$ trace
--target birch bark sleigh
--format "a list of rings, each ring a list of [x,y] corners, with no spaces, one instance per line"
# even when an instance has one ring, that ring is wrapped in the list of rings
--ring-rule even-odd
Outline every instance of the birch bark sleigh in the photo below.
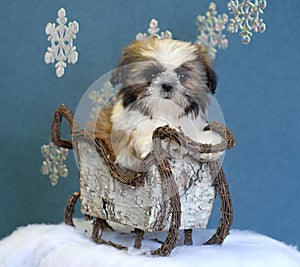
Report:
[[[231,132],[224,126],[217,123],[209,123],[209,129],[218,132],[225,140],[218,145],[200,144],[188,139],[181,133],[167,126],[158,128],[153,135],[154,152],[149,154],[144,161],[141,169],[146,171],[138,172],[131,176],[126,176],[114,163],[114,157],[100,140],[94,140],[90,133],[85,130],[79,128],[70,109],[61,105],[54,115],[52,126],[52,142],[60,147],[75,148],[79,159],[81,211],[87,216],[94,217],[98,223],[94,228],[99,228],[102,221],[107,220],[134,227],[143,231],[161,231],[169,229],[168,237],[160,249],[152,253],[158,255],[169,255],[176,244],[179,229],[206,228],[212,209],[216,193],[219,195],[221,206],[220,223],[215,234],[206,244],[221,244],[229,232],[233,215],[231,199],[223,170],[218,162],[200,162],[195,155],[201,153],[214,153],[226,150],[235,146],[235,139]],[[61,140],[60,126],[62,117],[65,117],[69,124],[74,141]],[[75,193],[68,201],[65,219],[66,223],[73,225],[72,216],[75,204],[79,194]],[[170,157],[173,151],[166,151],[170,141],[184,149],[186,153],[181,153],[179,157]],[[111,243],[95,238],[98,243],[110,244]],[[191,239],[191,231],[185,231],[189,235]],[[124,247],[113,245],[120,248]]]
[[[152,165],[147,172],[146,178],[143,185],[138,187],[134,187],[122,183],[111,177],[109,168],[98,154],[94,146],[84,141],[78,141],[77,150],[79,161],[80,173],[81,213],[133,227],[146,231],[164,231],[168,229],[170,225],[171,215],[170,198],[165,184],[157,167]],[[180,229],[206,228],[212,209],[215,197],[215,191],[212,178],[207,163],[200,163],[190,157],[186,156],[181,159],[169,160],[180,198],[181,208],[181,224]]]

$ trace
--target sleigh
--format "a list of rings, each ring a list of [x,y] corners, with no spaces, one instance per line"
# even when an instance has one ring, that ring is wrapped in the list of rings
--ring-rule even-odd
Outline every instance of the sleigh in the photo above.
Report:
[[[138,171],[129,173],[120,168],[115,162],[115,156],[101,139],[94,138],[93,134],[85,129],[81,129],[76,121],[70,109],[62,104],[54,114],[52,125],[52,141],[56,146],[76,150],[80,172],[80,192],[75,192],[68,200],[65,212],[65,223],[74,226],[72,217],[77,199],[81,199],[81,211],[88,219],[93,220],[92,238],[96,243],[110,245],[120,249],[127,249],[124,246],[102,239],[102,232],[107,221],[133,227],[136,233],[134,248],[140,248],[145,230],[151,232],[168,231],[166,239],[159,248],[151,252],[151,254],[165,256],[170,254],[178,241],[180,229],[185,233],[184,244],[188,245],[192,244],[192,230],[196,228],[206,228],[217,195],[220,201],[220,222],[215,233],[205,244],[222,244],[229,232],[233,216],[233,212],[231,199],[224,173],[218,161],[201,161],[198,156],[204,153],[215,153],[227,150],[235,146],[235,139],[232,133],[223,125],[216,123],[209,124],[207,128],[218,133],[224,138],[219,145],[199,144],[188,138],[181,132],[168,126],[157,128],[153,134],[153,151],[149,153],[141,163]],[[67,120],[72,134],[72,141],[61,139],[60,129],[62,117]],[[180,156],[173,156],[170,146],[181,150]]]

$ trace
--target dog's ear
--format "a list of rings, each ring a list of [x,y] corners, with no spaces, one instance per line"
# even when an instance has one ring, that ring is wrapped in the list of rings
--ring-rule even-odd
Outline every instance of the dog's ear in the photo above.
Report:
[[[196,44],[197,47],[198,59],[204,66],[206,70],[207,81],[207,85],[210,90],[212,94],[215,94],[216,89],[217,85],[217,76],[214,70],[212,69],[211,65],[211,61],[208,54],[207,50],[204,46]]]
[[[110,79],[110,83],[113,85],[111,86],[115,86],[121,83],[122,83],[122,70],[120,68],[116,68],[112,73]]]
[[[119,85],[117,84],[122,84],[125,78],[126,66],[128,63],[127,64],[125,59],[124,61],[124,56],[123,56],[120,61],[117,67],[112,73],[110,79],[111,84],[114,86]]]
[[[117,67],[112,73],[110,80],[111,84],[114,86],[118,85],[123,83],[126,77],[126,72],[127,72],[129,68],[129,64],[131,64],[135,62],[139,62],[144,60],[144,58],[142,58],[140,53],[143,42],[141,41],[135,40],[129,45],[123,49],[123,51],[121,59]]]
[[[210,67],[208,67],[207,70],[207,81],[208,79],[207,85],[210,90],[212,94],[215,94],[216,89],[217,85],[217,76],[214,70]]]

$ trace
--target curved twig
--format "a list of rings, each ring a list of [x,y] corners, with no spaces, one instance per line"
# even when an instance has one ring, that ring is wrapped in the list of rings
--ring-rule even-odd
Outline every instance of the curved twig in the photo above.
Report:
[[[140,229],[136,228],[135,228],[136,238],[134,244],[134,248],[138,249],[141,248],[143,236],[144,236],[144,231]]]
[[[62,117],[64,117],[67,121],[68,122],[71,133],[72,134],[74,128],[79,128],[78,124],[77,123],[74,118],[74,116],[70,108],[66,107],[63,103],[60,106],[55,112],[53,116],[52,124],[52,128],[51,135],[52,141],[56,146],[65,148],[69,149],[73,149],[73,145],[71,140],[67,140],[61,139],[61,134],[60,129]]]
[[[229,233],[231,226],[233,222],[233,207],[231,198],[228,186],[223,169],[221,167],[219,162],[215,161],[208,162],[211,174],[214,179],[213,184],[220,199],[220,222],[218,227],[215,233],[209,240],[204,243],[205,245],[218,244],[222,244]]]
[[[205,153],[215,153],[227,150],[232,148],[236,146],[236,141],[234,136],[231,131],[221,124],[216,122],[211,122],[208,126],[204,128],[204,131],[211,130],[219,134],[223,137],[223,141],[219,144],[214,145],[208,144],[199,143],[191,139],[183,134],[183,132],[178,131],[168,126],[168,125],[160,127],[155,130],[158,136],[162,139],[168,139],[173,141],[190,151],[202,154]]]
[[[93,223],[93,227],[92,236],[93,241],[97,243],[98,244],[104,244],[109,245],[121,250],[126,250],[129,249],[125,246],[113,243],[114,242],[104,240],[101,238],[102,236],[103,231],[105,223],[105,220],[98,218],[96,218]]]
[[[94,146],[100,156],[104,161],[109,170],[112,177],[121,183],[128,185],[132,187],[137,187],[143,185],[147,175],[147,171],[152,165],[156,164],[156,159],[153,152],[149,153],[143,160],[138,168],[139,171],[135,172],[134,171],[132,175],[128,175],[123,172],[115,162],[115,157],[106,144],[102,140],[97,138],[95,140],[92,135],[92,134],[85,130],[75,130],[73,133],[73,139],[75,140],[75,144],[82,140],[89,143]]]
[[[169,138],[176,142],[180,145],[191,151],[201,153],[214,153],[223,151],[234,147],[236,143],[235,138],[231,131],[221,124],[216,122],[213,122],[203,129],[206,130],[210,130],[214,131],[222,136],[224,140],[219,144],[215,145],[207,144],[202,144],[195,141],[187,137],[181,132],[175,130],[167,125],[160,127],[156,129],[157,133],[160,137],[161,140]],[[65,140],[61,139],[60,129],[62,117],[65,117],[69,125],[72,134],[75,130],[79,131],[79,126],[75,119],[72,110],[63,104],[55,111],[53,118],[52,125],[52,130],[51,134],[53,143],[57,146],[66,148],[73,149],[72,140]],[[98,139],[97,139],[101,146],[105,145]]]
[[[194,231],[191,229],[185,229],[184,232],[184,245],[193,245],[192,232]]]
[[[165,137],[161,136],[159,130],[155,130],[153,134],[153,149],[158,163],[158,167],[161,173],[164,180],[166,186],[172,212],[170,225],[167,237],[165,241],[160,248],[151,252],[152,255],[168,256],[176,245],[179,238],[179,230],[181,223],[181,204],[178,190],[175,179],[172,174],[171,166],[165,156],[165,154],[161,143],[164,138]]]
[[[67,205],[65,209],[64,217],[64,221],[67,225],[74,226],[75,226],[73,220],[73,215],[76,203],[80,195],[80,193],[78,192],[74,192],[73,195],[68,198]]]

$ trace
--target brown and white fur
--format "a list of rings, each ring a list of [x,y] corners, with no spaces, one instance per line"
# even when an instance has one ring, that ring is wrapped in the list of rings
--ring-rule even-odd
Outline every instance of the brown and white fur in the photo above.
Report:
[[[184,134],[199,142],[214,144],[221,142],[222,137],[210,131],[202,131],[207,124],[206,118],[207,106],[209,102],[209,95],[214,93],[216,88],[216,76],[211,67],[206,50],[201,46],[187,42],[169,39],[148,38],[142,41],[135,41],[125,48],[117,69],[112,73],[111,82],[113,86],[121,85],[118,102],[110,109],[103,111],[98,118],[95,131],[96,137],[102,138],[113,151],[119,164],[131,170],[136,170],[140,162],[152,149],[152,133],[158,127],[166,125],[182,130]],[[213,155],[202,155],[203,160],[208,159]]]

